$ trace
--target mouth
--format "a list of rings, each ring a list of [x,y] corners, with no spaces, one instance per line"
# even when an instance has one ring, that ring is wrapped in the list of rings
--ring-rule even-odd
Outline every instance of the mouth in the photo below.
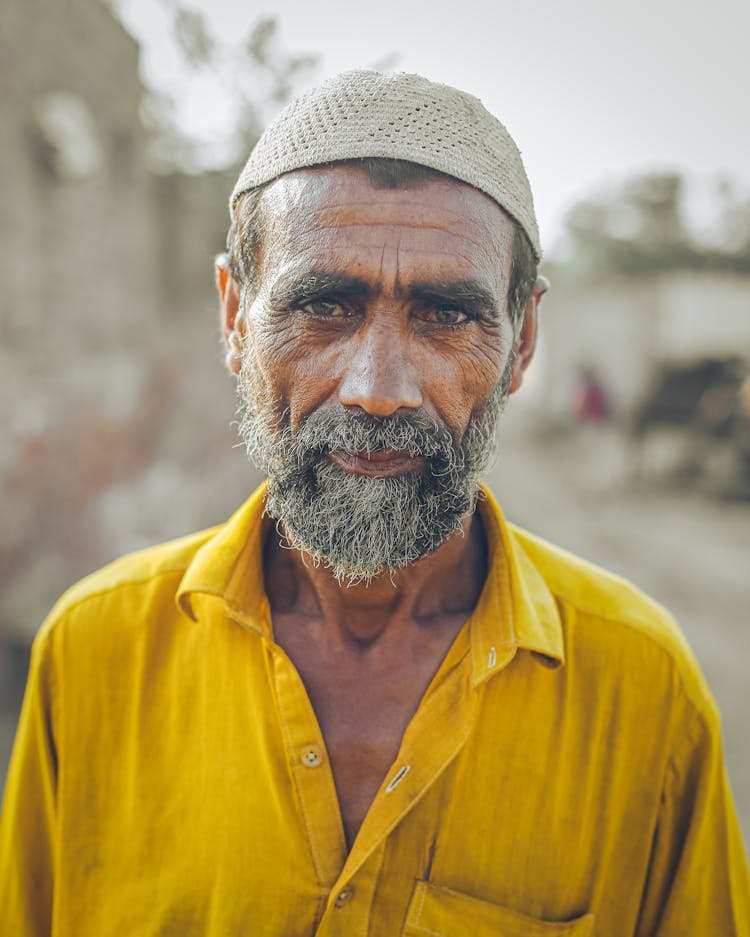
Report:
[[[365,451],[352,454],[336,451],[329,452],[329,459],[338,467],[344,471],[355,474],[371,477],[390,477],[407,474],[411,472],[420,471],[424,466],[424,458],[420,456],[412,456],[409,452],[394,450],[379,450],[370,452]]]

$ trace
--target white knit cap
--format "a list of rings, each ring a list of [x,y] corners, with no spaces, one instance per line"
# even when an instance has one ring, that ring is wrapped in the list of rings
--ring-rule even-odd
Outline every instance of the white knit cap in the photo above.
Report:
[[[360,69],[339,74],[288,104],[262,134],[241,173],[230,198],[230,209],[241,195],[292,170],[340,161],[368,157],[381,157],[405,160],[438,170],[485,192],[522,226],[539,261],[541,250],[532,194],[518,148],[505,127],[475,97],[449,86],[432,82],[414,73],[384,74],[370,70]]]

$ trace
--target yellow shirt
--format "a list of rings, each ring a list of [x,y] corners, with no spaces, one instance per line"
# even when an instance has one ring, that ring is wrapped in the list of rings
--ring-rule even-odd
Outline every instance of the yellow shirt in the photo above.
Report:
[[[448,653],[404,735],[402,745],[348,855],[324,741],[300,677],[274,638],[261,561],[263,489],[222,527],[124,558],[81,582],[62,598],[35,641],[29,684],[6,789],[0,847],[0,935],[13,937],[49,934],[71,937],[236,937],[242,935],[549,937],[553,935],[748,937],[750,922],[747,868],[723,768],[717,711],[685,641],[665,611],[624,582],[506,524],[490,496],[480,506],[490,549],[490,572],[476,609]]]

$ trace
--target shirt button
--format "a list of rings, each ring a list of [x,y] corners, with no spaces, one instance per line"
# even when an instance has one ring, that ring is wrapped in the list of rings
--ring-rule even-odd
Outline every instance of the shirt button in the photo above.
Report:
[[[305,746],[301,751],[301,760],[303,765],[312,768],[319,766],[323,759],[323,754],[320,747],[313,745]]]
[[[350,902],[355,892],[354,886],[348,885],[339,892],[334,901],[334,906],[339,909],[343,907]]]

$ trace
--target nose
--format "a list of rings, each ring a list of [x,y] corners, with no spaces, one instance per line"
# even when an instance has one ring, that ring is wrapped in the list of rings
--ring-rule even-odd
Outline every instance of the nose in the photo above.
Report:
[[[402,409],[414,409],[422,406],[423,400],[413,361],[409,357],[408,340],[395,329],[374,325],[353,336],[347,365],[338,388],[339,402],[345,406],[356,406],[373,416],[382,417],[389,416]]]

